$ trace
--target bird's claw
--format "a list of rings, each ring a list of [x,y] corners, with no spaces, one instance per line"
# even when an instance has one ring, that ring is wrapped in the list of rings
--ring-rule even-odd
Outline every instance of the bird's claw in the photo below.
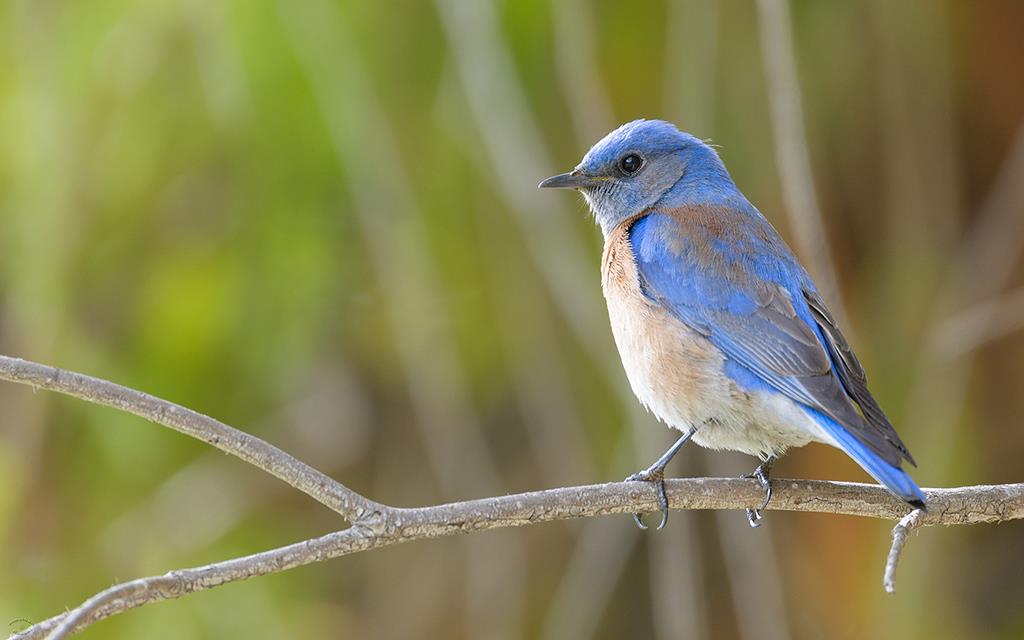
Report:
[[[655,530],[661,530],[666,525],[668,520],[669,508],[664,477],[664,470],[661,468],[649,468],[649,469],[633,474],[626,478],[625,481],[629,482],[633,481],[654,483],[658,492],[658,498],[661,514],[661,519]],[[642,530],[647,530],[648,526],[643,521],[641,513],[633,513],[632,516],[635,523]]]
[[[758,508],[750,508],[746,509],[746,514],[748,522],[752,528],[758,528],[764,516],[763,512],[768,505],[772,497],[772,487],[769,475],[769,470],[773,460],[769,460],[758,466],[752,473],[744,475],[743,478],[758,480],[765,491],[765,497],[761,504]]]
[[[655,483],[658,493],[658,498],[661,514],[661,520],[657,528],[659,530],[665,527],[668,520],[669,507],[664,478],[664,471],[667,465],[680,449],[684,445],[691,439],[696,432],[696,428],[691,428],[681,436],[677,440],[653,465],[642,471],[627,477],[625,481],[638,481]],[[642,514],[634,513],[633,518],[638,527],[645,531],[648,527],[642,522]]]
[[[751,528],[757,528],[760,526],[763,515],[761,509],[756,509],[746,508],[746,516],[749,524]]]

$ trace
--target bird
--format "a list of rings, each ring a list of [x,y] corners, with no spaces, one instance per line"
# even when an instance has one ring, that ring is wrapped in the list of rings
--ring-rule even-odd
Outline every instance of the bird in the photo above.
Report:
[[[544,179],[538,187],[572,189],[581,192],[604,236],[601,276],[613,337],[634,395],[658,420],[683,433],[653,465],[625,479],[652,483],[656,487],[663,529],[669,516],[664,477],[665,466],[688,441],[713,450],[734,450],[757,457],[760,463],[747,477],[757,479],[766,494],[759,507],[746,510],[751,527],[759,526],[772,496],[771,465],[788,449],[817,441],[839,448],[893,494],[915,508],[926,509],[926,496],[901,465],[916,462],[868,388],[865,372],[807,271],[763,214],[739,190],[713,146],[665,121],[640,119],[621,125],[594,145],[572,171]],[[637,526],[647,529],[640,514],[633,514]]]

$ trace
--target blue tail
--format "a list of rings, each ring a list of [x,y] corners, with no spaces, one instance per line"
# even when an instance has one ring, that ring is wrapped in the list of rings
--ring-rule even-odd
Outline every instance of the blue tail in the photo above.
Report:
[[[898,497],[918,508],[925,508],[926,498],[922,491],[904,470],[885,461],[842,427],[839,423],[819,412],[805,407],[805,409],[826,432],[836,440],[840,447],[866,471]]]

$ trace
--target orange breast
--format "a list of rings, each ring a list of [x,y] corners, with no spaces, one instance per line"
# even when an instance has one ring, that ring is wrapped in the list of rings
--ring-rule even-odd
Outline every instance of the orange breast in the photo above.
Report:
[[[647,299],[641,292],[636,264],[628,234],[628,224],[624,224],[610,234],[606,242],[602,265],[602,283],[613,334],[628,378],[635,394],[658,418],[672,426],[680,429],[700,424],[721,412],[730,410],[729,401],[735,398],[736,389],[722,373],[723,357],[708,340],[679,321],[665,309]]]

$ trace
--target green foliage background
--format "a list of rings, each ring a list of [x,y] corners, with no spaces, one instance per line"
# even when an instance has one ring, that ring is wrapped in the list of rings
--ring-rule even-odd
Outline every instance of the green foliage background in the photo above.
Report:
[[[790,240],[764,71],[757,5],[751,0],[627,4],[613,1],[431,2],[14,0],[0,5],[0,351],[118,381],[202,411],[269,440],[377,500],[412,505],[623,477],[653,459],[674,437],[637,409],[616,361],[599,288],[600,235],[574,197],[534,190],[541,177],[569,168],[610,127],[636,117],[662,117],[715,142],[743,190]],[[925,487],[1021,481],[1024,455],[1020,261],[1024,132],[1024,10],[1019,2],[799,2],[790,9],[814,179],[839,274],[849,331],[879,396],[921,465],[914,475]],[[874,520],[772,513],[762,529],[748,532],[741,513],[675,513],[666,532],[641,534],[625,517],[557,524],[386,549],[150,606],[95,626],[85,638],[368,637],[1024,638],[1022,524],[923,531],[910,542],[895,598],[882,595],[880,576],[890,525]],[[322,507],[229,457],[135,418],[11,385],[0,386],[0,614],[10,633],[72,605],[115,581],[210,562],[318,535],[342,524]],[[812,445],[785,458],[775,475],[863,480],[865,475],[838,452]],[[686,450],[673,473],[741,474],[753,461]]]

